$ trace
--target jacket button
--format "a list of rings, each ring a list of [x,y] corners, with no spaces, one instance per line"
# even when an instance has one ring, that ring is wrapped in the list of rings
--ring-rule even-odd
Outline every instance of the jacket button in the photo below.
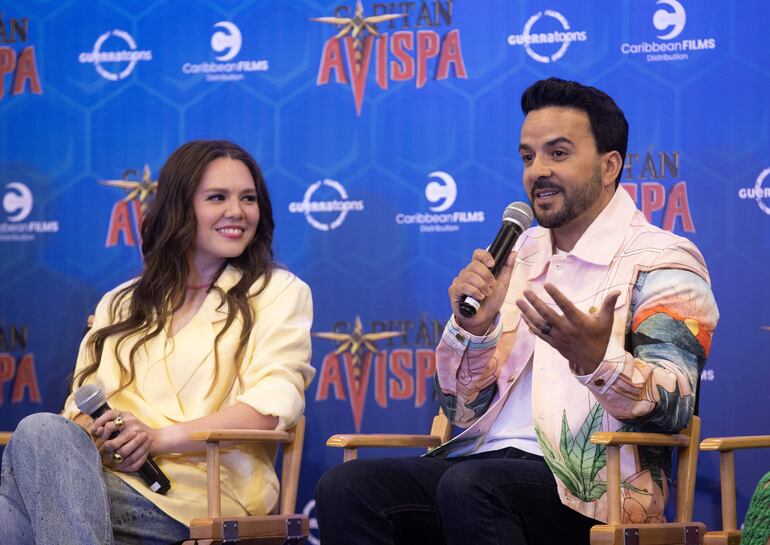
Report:
[[[594,381],[594,383],[595,385],[600,387],[604,385],[605,384],[605,380],[601,378],[599,378]]]
[[[465,342],[465,338],[461,333],[457,333],[456,336],[456,340],[460,342]]]

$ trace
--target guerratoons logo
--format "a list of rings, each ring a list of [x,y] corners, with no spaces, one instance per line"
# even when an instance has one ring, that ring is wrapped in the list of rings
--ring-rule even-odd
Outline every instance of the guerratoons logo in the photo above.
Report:
[[[1,45],[0,50],[0,101],[5,97],[5,74],[13,74],[11,90],[11,95],[15,96],[24,93],[25,89],[35,94],[42,94],[43,92],[36,64],[35,49],[33,45],[26,45],[19,51],[8,45]],[[18,19],[14,18],[4,19],[0,12],[0,44],[26,44],[29,36],[29,22],[27,17]]]
[[[91,51],[79,53],[78,60],[80,64],[93,64],[96,71],[101,77],[110,81],[118,81],[124,79],[133,73],[139,61],[152,61],[152,50],[139,50],[136,41],[127,31],[116,29],[106,32],[99,36],[94,43]]]
[[[452,71],[455,78],[464,79],[468,77],[463,56],[459,29],[451,29],[442,36],[436,31],[425,27],[449,26],[452,22],[454,0],[436,0],[432,2],[409,2],[372,4],[373,14],[365,15],[362,0],[357,0],[353,10],[347,5],[337,5],[333,16],[312,18],[311,21],[335,25],[339,32],[324,44],[316,83],[320,86],[328,84],[334,72],[337,83],[352,85],[356,114],[360,117],[370,67],[373,63],[376,83],[381,90],[388,90],[390,81],[398,82],[414,80],[417,90],[425,86],[431,72],[435,81],[446,80]],[[391,36],[386,30],[394,30]],[[424,28],[415,31],[413,27]]]
[[[105,247],[115,247],[121,239],[124,246],[141,246],[141,225],[144,214],[151,203],[157,190],[157,181],[153,179],[149,165],[145,165],[140,179],[137,179],[137,171],[132,169],[124,171],[122,178],[118,180],[105,180],[98,182],[102,185],[122,189],[125,193],[124,197],[115,202],[112,209],[106,238]]]
[[[364,200],[350,200],[347,191],[343,185],[336,180],[324,179],[315,182],[308,187],[301,202],[291,202],[288,207],[289,212],[304,214],[306,221],[314,228],[321,231],[328,231],[336,229],[341,226],[351,211],[359,212],[364,210]]]
[[[449,173],[442,171],[435,171],[428,174],[429,182],[425,188],[425,196],[428,202],[434,205],[429,207],[430,212],[398,213],[395,217],[395,222],[400,225],[419,225],[419,232],[454,232],[459,231],[462,224],[471,223],[480,223],[485,221],[484,211],[450,211],[457,197],[457,185],[454,179]]]
[[[655,36],[662,41],[644,41],[637,43],[623,43],[620,48],[623,55],[637,55],[644,54],[646,62],[663,62],[688,60],[691,52],[710,50],[716,49],[716,40],[712,37],[693,39],[689,38],[676,40],[684,31],[687,21],[687,15],[683,3],[677,0],[657,0],[655,4],[661,6],[652,15],[652,26],[661,33]]]
[[[26,221],[33,209],[34,199],[32,192],[26,184],[14,181],[5,185],[2,195],[2,209],[5,216],[0,224],[0,242],[24,242],[34,240],[40,234],[58,233],[60,223],[56,220],[50,221],[40,220]]]
[[[755,200],[759,209],[770,216],[770,180],[767,179],[770,174],[770,166],[761,171],[757,177],[753,186],[739,189],[738,194],[739,198],[743,200]],[[767,180],[768,186],[763,186]]]
[[[182,73],[190,75],[204,75],[206,81],[214,82],[219,81],[242,81],[246,75],[269,71],[269,61],[265,59],[252,60],[236,59],[243,45],[243,38],[239,27],[231,21],[222,20],[213,25],[214,31],[211,36],[210,45],[216,62],[209,61],[194,63],[187,62],[182,65]]]
[[[521,34],[513,34],[508,36],[507,41],[510,46],[523,46],[527,54],[536,61],[542,63],[549,63],[556,62],[565,55],[571,43],[576,42],[584,42],[588,40],[588,33],[584,30],[573,30],[566,17],[556,11],[548,9],[532,15],[526,22]]]

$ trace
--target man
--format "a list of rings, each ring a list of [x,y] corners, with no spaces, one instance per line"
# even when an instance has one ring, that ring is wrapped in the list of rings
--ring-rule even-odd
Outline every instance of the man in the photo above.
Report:
[[[718,315],[703,258],[691,242],[649,224],[624,190],[618,190],[627,146],[628,125],[622,112],[608,95],[594,88],[553,78],[535,83],[522,96],[523,123],[519,151],[524,164],[523,182],[539,225],[523,233],[497,279],[491,274],[492,256],[480,248],[448,289],[453,312],[437,349],[437,387],[445,413],[466,431],[425,457],[351,462],[330,470],[318,483],[317,508],[323,545],[399,543],[498,544],[588,543],[590,526],[607,518],[605,449],[588,442],[593,431],[633,430],[674,432],[686,426],[692,414],[698,377],[706,359]],[[663,519],[671,451],[656,448],[630,447],[621,450],[624,521],[655,522]],[[483,302],[475,317],[464,318],[457,305],[464,294]]]

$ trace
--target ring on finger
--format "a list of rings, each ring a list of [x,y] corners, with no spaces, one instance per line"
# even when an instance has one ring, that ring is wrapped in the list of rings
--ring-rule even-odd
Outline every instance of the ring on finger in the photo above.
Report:
[[[115,417],[113,421],[117,429],[117,430],[121,430],[125,423],[121,413],[119,411],[116,417]]]
[[[111,455],[112,459],[115,464],[120,464],[123,460],[123,459],[122,455],[117,452],[113,452]]]
[[[541,334],[545,335],[549,335],[552,329],[552,324],[546,322],[541,328],[540,330]]]

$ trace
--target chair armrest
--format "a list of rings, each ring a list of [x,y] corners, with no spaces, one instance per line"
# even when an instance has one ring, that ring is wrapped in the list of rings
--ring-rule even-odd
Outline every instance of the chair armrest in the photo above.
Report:
[[[637,432],[597,432],[591,435],[590,440],[593,444],[598,444],[610,446],[632,445],[651,446],[682,447],[688,446],[690,441],[688,436],[680,433],[672,434]]]
[[[354,449],[364,447],[438,447],[441,443],[441,437],[430,435],[390,434],[339,434],[331,437],[327,440],[326,446]]]
[[[10,432],[0,432],[0,445],[4,445],[8,443],[9,442],[12,435],[12,433]]]
[[[738,449],[755,448],[770,448],[770,435],[762,436],[750,436],[730,437],[708,438],[703,440],[700,444],[700,450],[705,451],[726,451]]]
[[[264,442],[285,443],[291,441],[293,437],[293,432],[270,430],[227,429],[221,429],[217,430],[212,430],[193,432],[190,436],[190,440],[197,441],[215,442],[222,441],[249,442]]]

